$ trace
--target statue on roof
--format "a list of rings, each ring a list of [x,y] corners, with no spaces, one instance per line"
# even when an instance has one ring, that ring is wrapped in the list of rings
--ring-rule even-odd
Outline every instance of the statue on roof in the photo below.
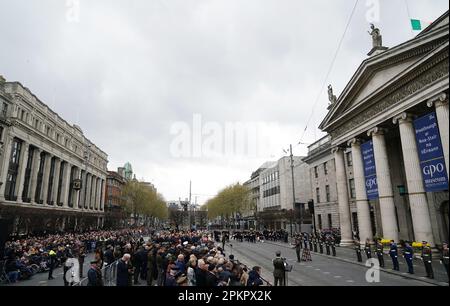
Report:
[[[373,44],[373,48],[383,47],[382,46],[382,36],[380,30],[377,28],[376,28],[374,24],[371,24],[371,33],[369,30],[368,33],[372,36]]]
[[[330,104],[331,105],[333,105],[337,100],[337,99],[336,95],[334,95],[332,86],[331,83],[328,87],[328,93]]]

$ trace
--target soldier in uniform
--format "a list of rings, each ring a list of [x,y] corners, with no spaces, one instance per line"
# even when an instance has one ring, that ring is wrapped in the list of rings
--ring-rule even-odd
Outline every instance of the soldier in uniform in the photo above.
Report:
[[[448,243],[446,242],[444,242],[441,254],[441,262],[444,266],[446,270],[448,277],[449,275],[449,252]]]
[[[393,269],[397,271],[399,271],[398,253],[398,249],[397,244],[393,241],[395,240],[391,240],[390,247],[390,254],[393,264]]]
[[[383,244],[381,243],[381,239],[378,239],[376,242],[376,252],[380,267],[383,268],[385,267],[384,259],[383,248]]]
[[[276,258],[273,259],[274,273],[273,271],[274,279],[274,286],[285,286],[285,265],[284,261],[281,257],[281,252],[277,250],[276,254]]]
[[[307,249],[308,249],[308,244],[309,238],[307,234],[308,233],[304,233],[304,248]]]
[[[333,256],[336,257],[336,249],[335,240],[334,236],[331,236],[330,238],[330,242],[332,253]]]
[[[330,238],[331,237],[327,236],[325,241],[326,253],[328,255],[332,254],[330,252]]]
[[[318,242],[318,238],[316,234],[314,234],[314,241],[313,239],[314,243],[314,252],[317,253],[318,249],[318,245],[317,247]]]
[[[320,254],[323,254],[323,241],[322,237],[319,237],[319,244]]]
[[[432,252],[431,248],[426,241],[423,241],[422,245],[422,259],[424,263],[428,279],[429,278],[434,279],[434,274],[432,264]]]
[[[301,240],[297,237],[295,240],[295,247],[297,258],[297,262],[301,262],[301,256],[300,258],[301,250]]]
[[[414,252],[412,248],[409,243],[406,242],[404,246],[403,253],[403,255],[407,264],[408,268],[408,273],[413,274],[414,274],[413,261],[413,256]]]
[[[355,248],[354,248],[356,252],[358,262],[362,262],[361,247],[359,242],[355,240]]]
[[[368,239],[367,238],[364,249],[365,251],[365,253],[367,257],[367,259],[371,259],[372,257],[371,253],[371,249],[370,240]]]

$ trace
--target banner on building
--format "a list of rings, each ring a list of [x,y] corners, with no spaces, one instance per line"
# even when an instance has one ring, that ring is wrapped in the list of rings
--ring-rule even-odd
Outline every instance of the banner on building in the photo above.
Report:
[[[373,200],[378,199],[379,196],[378,191],[378,187],[375,161],[373,147],[373,141],[369,141],[361,144],[361,149],[363,161],[365,180],[365,184],[367,196],[368,200]]]
[[[419,118],[414,121],[414,125],[416,134],[416,138],[423,180],[426,192],[435,192],[448,190],[448,177],[446,171],[445,161],[443,151],[440,135],[435,112],[433,112],[423,117]]]

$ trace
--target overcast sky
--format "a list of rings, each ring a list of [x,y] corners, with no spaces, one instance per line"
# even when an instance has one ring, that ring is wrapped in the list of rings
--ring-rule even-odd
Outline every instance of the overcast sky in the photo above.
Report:
[[[86,136],[109,155],[109,170],[115,170],[129,160],[138,178],[153,182],[167,200],[187,198],[189,190],[189,180],[193,180],[193,193],[201,204],[220,189],[234,182],[244,182],[265,160],[277,160],[283,156],[283,149],[299,142],[317,96],[322,93],[309,127],[302,141],[309,144],[322,136],[316,128],[325,115],[328,102],[326,90],[319,92],[354,4],[353,0],[85,0],[76,1],[54,0],[0,0],[0,73],[9,81],[19,81],[67,121],[80,125]],[[331,83],[339,94],[371,48],[371,38],[368,34],[370,10],[380,5],[379,19],[375,24],[381,29],[385,45],[391,47],[413,37],[404,0],[360,1],[327,84]],[[180,135],[171,134],[171,128],[182,126],[193,127],[194,114],[224,132],[227,123],[246,123],[257,128],[259,142],[264,142],[264,146],[256,154],[219,154],[214,157],[204,155],[178,157],[173,151],[173,144]],[[448,0],[407,0],[411,17],[431,22],[448,10]],[[306,145],[294,145],[294,154],[303,155],[307,153]]]

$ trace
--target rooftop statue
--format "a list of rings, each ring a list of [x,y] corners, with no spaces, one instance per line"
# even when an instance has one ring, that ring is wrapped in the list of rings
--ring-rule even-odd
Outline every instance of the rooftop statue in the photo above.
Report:
[[[374,26],[376,25],[372,24],[371,25],[371,33],[369,30],[368,33],[372,36],[373,44],[373,48],[382,47],[382,36],[379,29]]]

